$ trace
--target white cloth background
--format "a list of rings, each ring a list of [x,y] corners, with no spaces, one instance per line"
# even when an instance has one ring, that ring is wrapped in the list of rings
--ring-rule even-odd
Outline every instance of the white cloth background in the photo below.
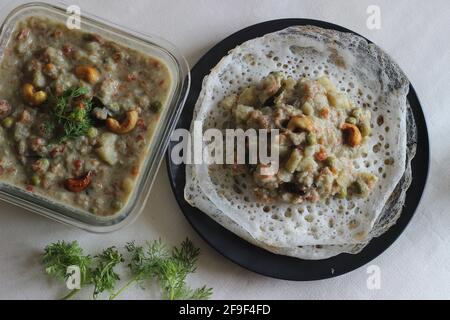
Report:
[[[43,274],[40,257],[43,247],[49,243],[60,239],[77,240],[91,253],[111,245],[123,245],[126,241],[152,239],[160,237],[175,245],[188,235],[202,251],[198,272],[190,278],[192,286],[206,284],[214,288],[214,298],[219,299],[311,299],[340,298],[375,299],[416,298],[450,298],[450,128],[450,44],[448,37],[450,30],[450,2],[445,0],[415,1],[350,0],[332,1],[271,1],[243,0],[179,1],[174,0],[126,1],[80,1],[70,0],[71,4],[79,4],[82,9],[133,29],[162,36],[176,44],[192,65],[211,47],[226,36],[244,27],[260,22],[277,18],[296,17],[320,19],[347,27],[371,39],[389,53],[401,66],[415,87],[422,104],[428,124],[431,144],[431,169],[428,184],[421,203],[413,220],[399,239],[383,254],[371,263],[381,268],[381,290],[368,290],[366,284],[366,266],[343,276],[323,281],[309,282],[293,282],[270,279],[245,270],[228,261],[203,242],[188,224],[176,204],[170,189],[165,166],[161,167],[147,206],[141,216],[133,225],[113,234],[97,235],[71,228],[0,202],[0,298],[7,299],[50,299],[60,297],[64,289]],[[381,7],[381,30],[369,30],[366,26],[366,9],[371,3]],[[132,288],[121,298],[150,299],[159,297],[155,290]]]

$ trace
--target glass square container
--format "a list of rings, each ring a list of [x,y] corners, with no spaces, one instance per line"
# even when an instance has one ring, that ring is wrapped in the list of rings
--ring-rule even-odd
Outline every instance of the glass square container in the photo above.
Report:
[[[116,215],[105,217],[97,216],[86,211],[28,192],[24,189],[0,181],[0,200],[5,201],[63,223],[75,226],[91,232],[103,233],[117,230],[133,221],[142,211],[146,204],[150,190],[170,138],[173,129],[177,121],[189,90],[190,82],[189,68],[185,59],[172,44],[162,38],[133,31],[82,11],[81,16],[81,31],[95,33],[120,45],[134,49],[144,54],[155,57],[165,63],[171,75],[171,87],[167,101],[148,146],[149,150],[142,164],[139,176],[125,206]],[[28,2],[21,1],[13,3],[0,11],[0,62],[3,58],[4,50],[12,36],[12,32],[18,22],[28,17],[35,16],[45,17],[57,22],[65,23],[69,16],[66,11],[68,6],[61,4],[54,4],[47,2]]]

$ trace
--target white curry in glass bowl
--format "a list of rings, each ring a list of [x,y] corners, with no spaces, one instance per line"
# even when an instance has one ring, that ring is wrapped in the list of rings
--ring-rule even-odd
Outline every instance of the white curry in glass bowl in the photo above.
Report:
[[[127,203],[141,171],[154,130],[166,105],[172,85],[171,75],[167,66],[159,59],[121,45],[94,33],[66,29],[65,25],[44,17],[32,16],[17,23],[5,50],[0,65],[2,76],[0,80],[0,181],[60,203],[74,207],[98,216],[112,216],[121,210]]]

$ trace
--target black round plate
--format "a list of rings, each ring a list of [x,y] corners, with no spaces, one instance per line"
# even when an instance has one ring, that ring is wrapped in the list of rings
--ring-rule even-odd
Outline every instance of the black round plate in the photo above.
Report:
[[[413,216],[418,205],[425,186],[429,167],[429,145],[427,129],[422,109],[413,87],[411,85],[408,97],[415,119],[418,132],[417,153],[412,162],[413,181],[407,193],[405,205],[402,213],[396,224],[380,237],[372,239],[370,243],[358,254],[349,254],[343,253],[325,260],[305,260],[274,254],[251,244],[240,238],[220,225],[196,208],[190,206],[184,199],[185,175],[185,165],[173,165],[170,159],[170,153],[176,142],[170,143],[167,155],[167,167],[172,189],[179,206],[190,223],[203,239],[224,256],[243,267],[260,274],[281,279],[302,281],[323,279],[337,276],[359,268],[376,257],[388,248],[403,231]],[[282,19],[260,23],[246,28],[235,33],[219,43],[203,56],[191,71],[192,81],[190,92],[185,107],[176,128],[189,129],[193,114],[193,110],[199,94],[201,90],[202,80],[229,50],[248,40],[295,25],[311,25],[346,32],[352,31],[337,25],[317,20],[301,19]]]

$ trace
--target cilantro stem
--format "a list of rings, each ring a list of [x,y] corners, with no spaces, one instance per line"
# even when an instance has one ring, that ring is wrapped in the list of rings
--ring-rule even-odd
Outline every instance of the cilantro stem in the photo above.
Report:
[[[135,276],[130,280],[123,286],[117,291],[114,293],[110,295],[109,300],[113,300],[117,298],[119,295],[133,284],[138,282],[139,276]]]
[[[129,280],[119,290],[114,291],[120,278],[115,271],[115,267],[126,261],[121,252],[113,247],[106,248],[101,254],[92,257],[84,254],[83,250],[76,241],[70,242],[60,241],[49,245],[44,249],[43,262],[45,266],[45,272],[50,276],[65,282],[68,276],[67,271],[69,266],[76,266],[80,267],[81,289],[91,286],[95,287],[92,296],[95,300],[105,291],[109,292],[109,300],[114,300],[132,285],[154,280],[159,284],[163,298],[172,300],[187,299],[208,299],[212,293],[212,289],[205,287],[194,289],[189,287],[186,281],[188,274],[195,272],[195,266],[199,253],[199,249],[195,248],[192,242],[187,239],[182,243],[180,248],[175,247],[170,251],[161,240],[147,242],[145,246],[137,246],[132,242],[127,244],[125,248],[129,254],[128,260],[130,269]],[[67,293],[61,300],[68,300],[77,295],[80,289],[74,289]]]
[[[73,290],[69,292],[66,296],[65,296],[60,300],[69,300],[77,294],[80,290],[78,289],[73,289]]]

